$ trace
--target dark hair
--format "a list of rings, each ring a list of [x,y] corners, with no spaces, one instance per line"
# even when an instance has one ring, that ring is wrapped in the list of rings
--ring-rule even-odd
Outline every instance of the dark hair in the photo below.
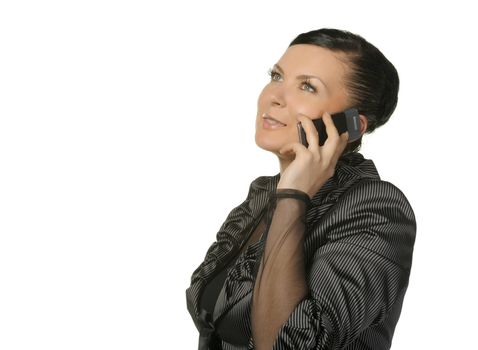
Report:
[[[374,46],[358,35],[343,30],[325,28],[300,34],[288,46],[299,44],[310,44],[315,45],[345,54],[346,61],[349,65],[351,72],[346,79],[346,85],[351,97],[349,107],[356,107],[361,114],[365,115],[368,121],[366,133],[370,133],[387,122],[395,109],[397,103],[399,86],[399,79],[397,71],[390,61]],[[359,150],[361,145],[361,139],[348,144],[345,153]]]

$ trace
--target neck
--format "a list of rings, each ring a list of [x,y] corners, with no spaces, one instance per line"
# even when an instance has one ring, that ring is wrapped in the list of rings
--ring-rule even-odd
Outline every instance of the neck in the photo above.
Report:
[[[278,155],[278,158],[280,166],[280,171],[281,177],[285,170],[290,164],[294,159],[289,158],[285,158],[281,155]],[[352,152],[350,152],[344,151],[341,155],[339,159],[343,156],[350,153],[354,153]],[[358,153],[357,151],[356,153]]]
[[[283,158],[279,156],[278,158],[280,167],[280,172],[281,176],[292,161],[292,159],[289,159]]]

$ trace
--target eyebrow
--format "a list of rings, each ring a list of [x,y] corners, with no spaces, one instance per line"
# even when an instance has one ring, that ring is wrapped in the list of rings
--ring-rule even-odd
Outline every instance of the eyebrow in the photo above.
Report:
[[[328,88],[327,86],[322,79],[316,76],[311,75],[307,75],[303,74],[302,75],[298,75],[296,78],[300,80],[305,79],[314,78],[320,81],[324,87],[328,90]],[[284,72],[282,68],[277,64],[274,64],[274,67],[283,74],[284,74]]]

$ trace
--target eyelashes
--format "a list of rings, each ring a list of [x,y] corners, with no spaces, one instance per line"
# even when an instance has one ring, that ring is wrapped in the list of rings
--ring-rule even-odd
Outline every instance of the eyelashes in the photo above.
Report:
[[[280,76],[280,73],[275,70],[271,68],[268,70],[268,74],[271,80],[274,80],[274,77]]]
[[[306,78],[308,79],[303,80],[300,85],[305,87],[305,89],[301,88],[302,90],[307,91],[313,93],[317,93],[317,88],[313,85],[311,84],[310,79]],[[281,76],[281,74],[277,71],[271,68],[267,71],[271,81],[278,81],[278,80]]]

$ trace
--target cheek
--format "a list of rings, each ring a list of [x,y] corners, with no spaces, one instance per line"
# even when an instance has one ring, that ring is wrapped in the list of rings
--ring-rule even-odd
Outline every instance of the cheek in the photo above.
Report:
[[[298,113],[303,114],[307,116],[312,119],[314,119],[322,115],[323,111],[324,103],[317,98],[313,98],[309,96],[298,96],[294,102],[295,112]]]

